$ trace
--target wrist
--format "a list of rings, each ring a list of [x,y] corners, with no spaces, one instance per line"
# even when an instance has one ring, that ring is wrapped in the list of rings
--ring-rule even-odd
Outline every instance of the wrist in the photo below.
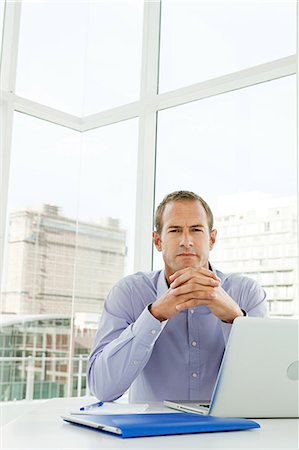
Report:
[[[163,317],[159,311],[159,308],[157,311],[157,307],[153,304],[150,304],[148,307],[149,311],[153,316],[154,317],[161,322],[162,322],[168,319],[164,317]]]
[[[243,317],[247,316],[247,315],[246,311],[240,308],[240,310],[238,314],[236,315],[235,316],[233,319],[229,320],[220,320],[225,323],[232,324],[234,320],[238,317]]]

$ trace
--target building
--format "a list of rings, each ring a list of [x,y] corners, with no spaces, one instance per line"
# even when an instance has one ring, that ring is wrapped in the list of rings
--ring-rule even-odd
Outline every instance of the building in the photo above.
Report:
[[[63,397],[68,395],[68,386],[70,382],[70,391],[73,396],[86,394],[86,363],[92,340],[95,334],[96,324],[91,318],[79,313],[71,327],[71,317],[57,314],[27,315],[4,314],[0,316],[0,401],[27,399],[33,399],[57,397]],[[73,355],[70,359],[70,352],[71,342],[73,349]],[[73,339],[70,338],[73,331]]]
[[[104,299],[113,284],[124,275],[124,261],[126,254],[126,232],[119,228],[118,219],[108,219],[104,222],[98,223],[77,222],[60,214],[58,206],[43,205],[41,210],[27,210],[15,212],[10,214],[9,230],[1,312],[5,313],[26,314],[69,314],[73,312],[96,313],[101,312]]]
[[[257,280],[264,288],[267,294],[270,315],[290,316],[298,315],[298,278],[297,255],[297,224],[296,197],[273,198],[268,195],[257,192],[252,192],[220,197],[218,212],[215,218],[215,226],[218,230],[217,243],[211,255],[214,264],[225,272],[241,273]]]

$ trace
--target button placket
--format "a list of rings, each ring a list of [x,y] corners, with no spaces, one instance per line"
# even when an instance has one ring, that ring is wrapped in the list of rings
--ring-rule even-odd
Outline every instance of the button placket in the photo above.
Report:
[[[190,372],[189,394],[191,399],[194,398],[195,393],[199,391],[200,376],[200,372],[199,355],[200,357],[199,340],[198,317],[195,310],[193,308],[189,310],[188,319],[188,328],[190,351],[190,364],[189,368]]]

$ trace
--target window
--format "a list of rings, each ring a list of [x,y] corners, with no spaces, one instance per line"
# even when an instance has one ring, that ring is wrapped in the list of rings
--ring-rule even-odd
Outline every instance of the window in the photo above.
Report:
[[[82,144],[81,179],[80,188],[79,216],[84,222],[88,219],[99,225],[105,226],[112,230],[118,230],[123,234],[119,236],[121,247],[117,243],[116,235],[113,243],[106,242],[101,254],[103,258],[107,258],[111,265],[117,264],[117,258],[124,259],[121,274],[132,273],[133,269],[135,214],[136,182],[138,134],[138,121],[134,119],[84,133]],[[110,239],[114,237],[112,232]]]
[[[259,191],[265,196],[259,199],[266,201],[265,194],[269,193],[275,197],[295,195],[297,179],[296,170],[296,77],[288,77],[279,80],[205,99],[160,112],[158,118],[157,165],[156,198],[160,199],[168,192],[179,189],[189,189],[199,193],[209,201],[213,210],[221,209],[221,216],[230,213],[242,212],[242,208],[229,208],[232,199],[226,195],[234,194],[240,206],[245,203],[248,215],[250,206],[256,206],[253,202],[258,200],[259,194],[247,194],[248,200],[242,192]],[[282,178],[289,183],[277,183],[277,170]],[[251,221],[250,225],[254,228],[258,222]],[[271,160],[271,170],[266,170]]]
[[[136,171],[137,121],[128,121],[86,133],[83,139],[79,133],[23,114],[15,113],[8,208],[10,215],[6,270],[6,274],[2,293],[3,297],[2,312],[18,314],[64,314],[70,316],[72,310],[77,314],[80,327],[84,327],[84,314],[90,314],[89,320],[96,324],[106,295],[116,281],[127,273],[133,271],[134,229],[136,183],[134,177]],[[69,331],[62,335],[47,335],[47,351],[64,351],[66,368],[68,363]],[[27,334],[25,349],[33,351],[40,347],[42,335]],[[77,326],[73,329],[75,354],[82,351],[82,344],[77,337]],[[106,265],[99,262],[103,255],[110,255]],[[112,176],[115,182],[107,192],[107,188]],[[40,367],[40,357],[36,356],[36,368]],[[34,395],[41,395],[43,391],[41,386]],[[116,136],[122,143],[121,147],[115,142]],[[87,342],[90,348],[94,333]],[[86,355],[90,350],[84,345]],[[5,395],[11,395],[15,391],[11,390]]]
[[[93,341],[104,300],[111,286],[120,278],[135,271],[162,267],[158,253],[153,258],[151,235],[154,208],[166,193],[179,189],[192,189],[206,198],[214,211],[218,240],[210,260],[224,271],[240,272],[256,278],[267,289],[272,315],[298,316],[298,284],[297,219],[298,154],[296,150],[296,106],[297,70],[295,1],[214,1],[165,0],[152,2],[137,0],[105,0],[98,2],[36,2],[23,1],[0,3],[0,28],[3,32],[1,71],[1,171],[1,203],[4,213],[1,223],[5,245],[4,255],[1,316],[2,355],[7,358],[0,369],[0,400],[40,398],[88,393],[85,373],[87,356]],[[32,367],[34,375],[33,385],[27,377]]]
[[[87,115],[137,100],[139,93],[140,82],[142,22],[143,3],[137,0],[89,2],[33,2],[26,0],[22,5],[19,52],[16,88],[16,94],[78,116]],[[55,23],[55,32],[53,32],[53,23]]]
[[[226,1],[162,0],[160,91],[167,91],[203,81],[293,54],[296,50],[296,1],[258,1],[244,0],[238,1]]]

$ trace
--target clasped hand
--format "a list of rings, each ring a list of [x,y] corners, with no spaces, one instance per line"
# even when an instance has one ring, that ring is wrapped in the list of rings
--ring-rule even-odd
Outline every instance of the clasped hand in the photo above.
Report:
[[[203,305],[208,307],[214,315],[215,315],[221,320],[231,322],[238,316],[244,315],[236,302],[231,298],[221,286],[220,279],[210,270],[203,268],[195,268],[189,267],[178,271],[169,277],[170,281],[170,286],[167,292],[154,302],[151,307],[151,312],[158,320],[162,321],[173,317],[181,311],[190,308]]]

